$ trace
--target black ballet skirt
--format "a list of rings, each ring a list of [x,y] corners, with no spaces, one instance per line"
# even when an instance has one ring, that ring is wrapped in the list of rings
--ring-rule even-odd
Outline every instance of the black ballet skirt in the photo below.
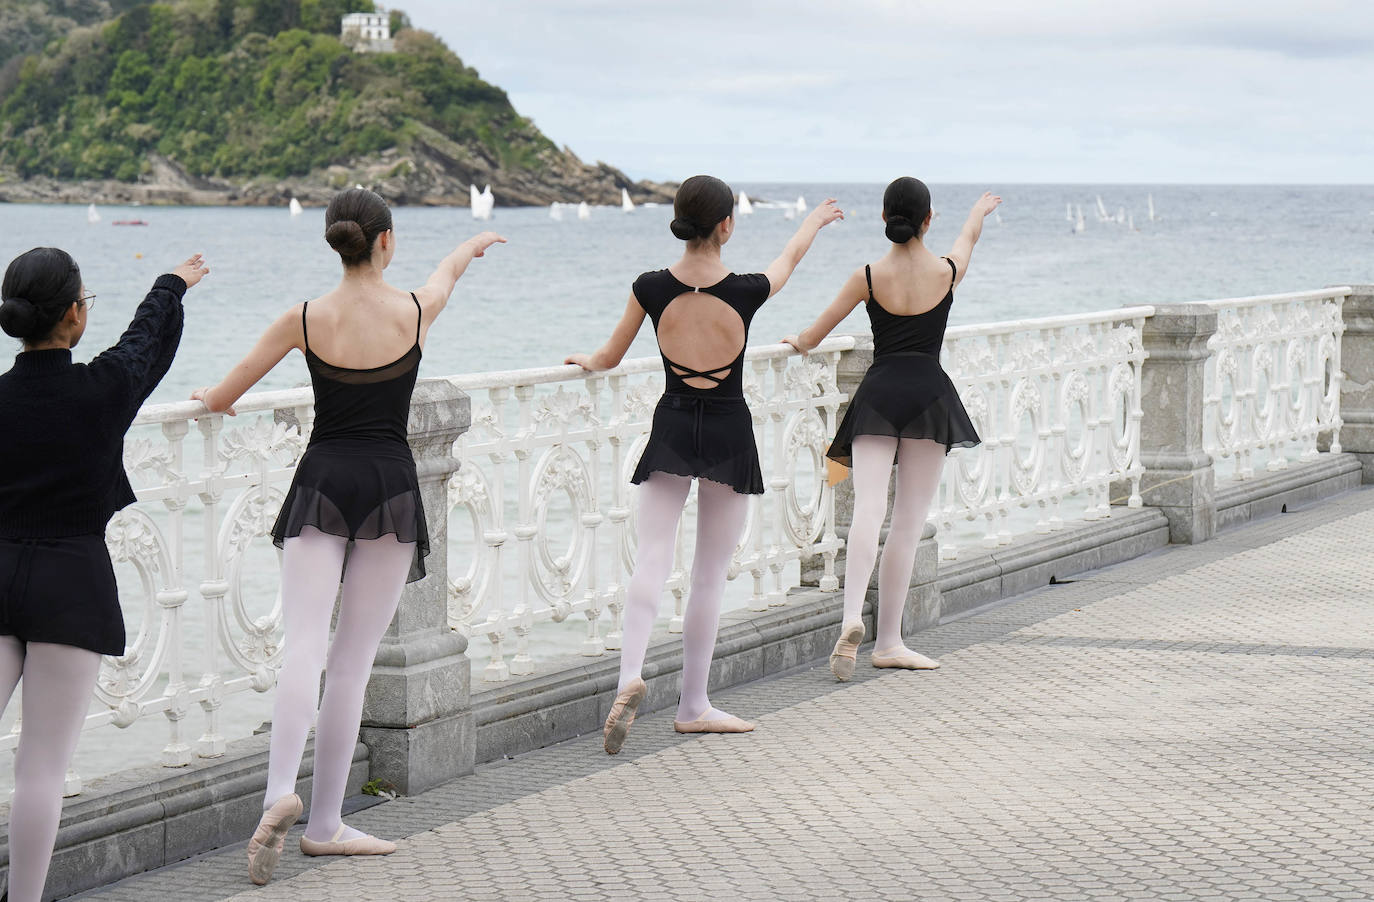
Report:
[[[654,472],[704,479],[727,485],[742,494],[763,494],[765,489],[754,434],[752,417],[742,390],[744,355],[743,346],[733,361],[702,373],[674,362],[661,352],[664,363],[666,390],[656,407],[648,442],[631,480],[641,484]],[[707,293],[729,305],[740,317],[747,333],[752,317],[767,299],[772,289],[765,274],[731,274],[712,286],[697,289],[681,282],[667,270],[642,274],[634,284],[634,295],[654,323],[656,331],[663,311],[678,297],[693,292]],[[704,378],[715,385],[702,389],[688,384],[686,378]]]
[[[0,539],[0,635],[11,635],[22,641],[68,645],[115,657],[125,653],[126,633],[113,567],[103,535],[83,535],[55,538],[25,539]]]
[[[306,358],[315,392],[315,420],[309,444],[297,467],[291,485],[271,533],[278,548],[307,527],[354,541],[393,535],[398,542],[416,544],[407,583],[425,577],[424,559],[431,549],[416,467],[406,436],[409,408],[421,357],[418,320],[416,342],[406,354],[389,365],[368,369],[336,368],[310,351],[306,332]]]
[[[866,306],[874,336],[874,360],[852,397],[826,456],[850,467],[853,439],[861,434],[932,440],[944,444],[946,448],[975,446],[981,442],[952,382],[939,364],[939,353],[953,300],[953,275],[949,291],[938,305],[925,313],[904,316],[889,313],[873,297],[870,270],[865,268],[869,294]],[[956,265],[946,258],[953,272]]]

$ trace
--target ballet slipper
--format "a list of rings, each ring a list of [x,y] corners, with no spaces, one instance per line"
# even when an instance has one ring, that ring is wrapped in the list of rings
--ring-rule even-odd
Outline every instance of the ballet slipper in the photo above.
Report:
[[[647,687],[641,678],[636,677],[629,683],[627,688],[616,696],[603,728],[604,746],[606,753],[614,755],[621,750],[629,729],[633,722],[638,708],[647,694]]]
[[[875,651],[871,657],[872,663],[875,668],[889,668],[919,670],[934,670],[940,667],[939,662],[905,648],[883,653]]]
[[[698,719],[688,722],[674,721],[674,730],[679,733],[743,733],[755,730],[755,725],[732,715],[716,719]]]
[[[302,835],[300,842],[301,853],[310,856],[327,856],[334,855],[349,856],[372,855],[388,855],[397,850],[396,844],[370,835],[366,835],[347,840],[340,841],[339,837],[344,833],[345,826],[341,824],[330,841],[322,842],[313,841]]]
[[[263,814],[248,844],[248,853],[249,876],[252,883],[260,886],[268,883],[283,851],[286,834],[303,813],[303,804],[298,795],[291,793],[274,802]]]
[[[862,621],[851,621],[842,625],[841,636],[837,641],[830,657],[830,669],[838,681],[849,681],[852,677],[856,664],[857,652],[865,633],[865,627]]]

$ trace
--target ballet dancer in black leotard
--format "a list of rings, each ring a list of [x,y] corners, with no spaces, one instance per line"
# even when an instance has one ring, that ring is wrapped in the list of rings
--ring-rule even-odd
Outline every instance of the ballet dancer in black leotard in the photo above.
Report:
[[[854,470],[854,511],[847,543],[843,622],[829,665],[838,681],[850,680],[865,630],[861,612],[877,554],[878,537],[887,507],[888,480],[895,456],[898,472],[892,518],[879,569],[879,603],[872,665],[881,668],[936,669],[939,663],[904,646],[901,624],[917,547],[949,448],[975,446],[980,440],[952,384],[938,360],[955,287],[964,276],[984,219],[1002,200],[986,193],[976,202],[950,252],[942,258],[931,254],[922,239],[931,222],[930,192],[921,181],[904,176],[891,183],[885,190],[883,216],[891,246],[885,257],[851,275],[836,298],[811,327],[784,340],[806,354],[860,303],[865,303],[874,338],[874,360],[854,394],[826,456]]]
[[[707,685],[727,569],[747,515],[747,496],[764,492],[750,413],[742,392],[743,358],[749,323],[761,305],[784,286],[821,228],[843,216],[832,198],[811,212],[781,254],[764,273],[738,276],[721,263],[721,248],[734,231],[733,192],[723,181],[707,176],[694,176],[683,183],[675,197],[672,232],[688,244],[682,258],[669,269],[643,274],[635,281],[626,311],[608,343],[592,355],[574,354],[565,361],[595,372],[618,365],[648,314],[653,321],[664,364],[666,389],[655,410],[649,441],[632,479],[638,485],[637,558],[626,596],[619,687],[604,729],[605,751],[618,753],[647,689],[640,675],[661,592],[671,570],[676,527],[693,480],[697,478],[699,507],[689,602],[684,619],[682,689],[674,725],[678,732],[748,732],[754,725],[710,706]]]
[[[261,885],[269,880],[282,851],[286,833],[302,812],[302,800],[294,793],[297,772],[318,699],[311,816],[300,846],[305,855],[388,855],[396,846],[343,825],[340,814],[345,784],[359,730],[363,697],[378,645],[395,612],[404,583],[422,578],[429,541],[415,466],[407,440],[407,419],[424,339],[470,262],[503,238],[488,231],[470,239],[447,256],[425,285],[413,293],[393,288],[382,277],[396,250],[390,210],[379,196],[361,188],[336,194],[326,213],[326,238],[342,259],[345,274],[339,285],[319,299],[292,307],[271,326],[250,353],[219,385],[193,393],[213,412],[232,411],[232,404],[295,348],[304,353],[316,397],[313,431],[272,534],[281,548],[285,653],[275,699],[264,815],[248,846],[250,880]],[[342,595],[333,641],[329,642],[330,620],[342,580]],[[322,699],[318,692],[321,669],[327,671]]]
[[[184,293],[208,272],[198,254],[156,281],[118,342],[86,364],[73,363],[72,350],[84,334],[93,297],[84,290],[79,267],[64,250],[38,247],[11,261],[0,288],[0,328],[24,343],[12,369],[0,376],[0,632],[0,715],[22,677],[23,725],[14,763],[15,777],[9,827],[9,901],[37,902],[42,895],[61,814],[64,779],[91,701],[102,654],[124,655],[126,637],[113,568],[103,536],[110,517],[136,499],[123,467],[123,437],[142,404],[168,370],[182,335]]]

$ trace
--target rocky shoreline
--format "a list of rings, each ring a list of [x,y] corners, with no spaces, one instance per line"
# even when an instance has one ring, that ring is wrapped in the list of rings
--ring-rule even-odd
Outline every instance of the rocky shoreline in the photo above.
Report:
[[[136,183],[111,180],[63,180],[47,177],[22,178],[14,172],[0,171],[0,202],[120,205],[285,206],[293,196],[306,206],[324,206],[337,191],[359,183],[376,191],[396,205],[469,206],[470,185],[491,186],[497,206],[547,205],[554,202],[601,204],[619,204],[624,188],[635,202],[672,202],[676,184],[635,181],[606,163],[586,164],[567,149],[542,153],[535,169],[505,169],[481,150],[449,140],[426,129],[404,149],[393,148],[371,158],[332,166],[298,177],[237,181],[206,178],[188,173],[172,159],[150,153],[147,171]]]

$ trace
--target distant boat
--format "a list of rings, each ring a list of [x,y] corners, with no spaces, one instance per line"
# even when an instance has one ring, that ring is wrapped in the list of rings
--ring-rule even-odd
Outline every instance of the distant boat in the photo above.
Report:
[[[1156,214],[1152,196],[1152,194],[1147,194],[1148,218],[1150,222],[1156,221]]]
[[[807,211],[808,207],[803,196],[799,196],[796,202],[796,213],[803,213]]]
[[[93,224],[101,221],[101,217],[97,209],[96,205],[93,203],[89,205],[87,212],[87,222]]]
[[[1129,231],[1137,231],[1136,227],[1135,227],[1133,218],[1133,214],[1128,214],[1127,223]]]
[[[1073,228],[1073,233],[1081,233],[1085,231],[1085,220],[1081,205],[1076,208],[1076,213],[1075,222]]]
[[[797,207],[790,205],[784,207],[784,219],[791,220],[795,218],[797,213]]]
[[[1102,199],[1100,195],[1096,195],[1096,199],[1098,222],[1104,222],[1109,221],[1111,217],[1108,214]]]
[[[301,215],[303,211],[303,208],[297,198],[293,197],[290,200],[289,206],[290,216],[295,217]]]
[[[577,212],[578,219],[582,221],[590,220],[591,216],[590,206],[584,201],[578,205]]]
[[[474,184],[470,185],[470,204],[473,218],[479,220],[487,220],[491,219],[494,206],[494,199],[489,184],[479,193]]]
[[[740,215],[750,215],[753,211],[753,206],[746,193],[741,191],[739,196],[738,207],[738,211]]]
[[[1066,221],[1073,223],[1075,220],[1072,203],[1066,203]]]
[[[627,212],[634,212],[635,206],[627,190],[622,187],[621,206],[622,211]]]
[[[1123,225],[1126,221],[1126,213],[1124,207],[1119,207],[1118,212],[1116,216],[1116,222]]]
[[[117,220],[110,223],[115,226],[147,226],[149,222],[139,219],[141,220]]]
[[[560,204],[556,202],[550,203],[549,212],[549,219],[556,221],[562,221],[562,212]]]

